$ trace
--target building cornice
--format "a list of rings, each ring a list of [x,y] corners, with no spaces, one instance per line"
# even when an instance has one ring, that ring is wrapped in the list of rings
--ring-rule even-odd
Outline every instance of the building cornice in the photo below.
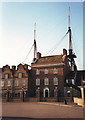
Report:
[[[66,64],[62,63],[57,63],[59,64],[43,64],[39,65],[41,64],[35,65],[30,66],[33,68],[39,67],[37,68],[44,67],[50,67],[54,66],[52,67],[57,66],[64,66]]]

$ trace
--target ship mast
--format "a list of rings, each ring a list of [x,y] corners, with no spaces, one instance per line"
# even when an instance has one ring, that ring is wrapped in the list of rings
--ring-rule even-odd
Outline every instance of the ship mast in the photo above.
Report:
[[[34,62],[37,57],[37,52],[36,39],[36,22],[34,25]]]
[[[76,58],[76,56],[73,52],[72,44],[71,33],[70,20],[70,8],[69,6],[69,10],[68,21],[68,50],[69,52],[68,57],[70,64],[71,69],[73,72],[76,66],[75,63],[74,58]]]

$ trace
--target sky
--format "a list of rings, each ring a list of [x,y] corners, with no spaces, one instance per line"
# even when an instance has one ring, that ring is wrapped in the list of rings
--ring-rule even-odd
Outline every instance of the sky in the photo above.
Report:
[[[72,35],[73,51],[76,55],[77,56],[76,60],[76,64],[79,70],[83,70],[83,2],[4,2],[0,3],[0,25],[1,23],[0,32],[0,57],[0,67],[1,67],[7,64],[11,66],[13,65],[17,65],[21,63],[24,63],[29,64],[32,62],[34,53],[33,47],[30,53],[29,52],[33,44],[34,40],[34,24],[36,21],[36,32],[37,52],[41,52],[42,56],[57,55],[59,55],[63,53],[63,48],[66,48],[68,51],[68,34],[63,40],[62,38],[64,37],[68,30],[68,9],[70,5],[70,18],[71,16],[70,22],[72,31]],[[28,53],[29,53],[27,59],[25,59]]]

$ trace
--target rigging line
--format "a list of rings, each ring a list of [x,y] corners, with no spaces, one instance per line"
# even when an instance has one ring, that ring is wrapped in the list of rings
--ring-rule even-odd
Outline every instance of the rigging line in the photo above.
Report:
[[[49,31],[45,33],[45,38],[47,39],[48,38],[47,34],[49,34],[50,35],[50,39],[51,39],[56,30],[57,27],[62,25],[62,23],[63,25],[66,19],[66,16],[63,20],[56,24],[55,25],[55,26],[48,30]],[[59,27],[58,31],[61,31]],[[52,34],[50,34],[50,33],[51,33]]]
[[[61,39],[57,45],[58,46],[54,48],[51,53],[58,47],[60,46],[58,45],[60,45],[62,40],[64,40],[64,39],[68,33],[68,31],[62,39],[61,37]]]
[[[80,48],[78,46],[76,50],[76,47],[75,42],[72,34],[73,47],[74,47],[74,52],[78,55],[79,50],[80,52]]]
[[[32,49],[34,45],[34,43],[31,48],[25,58],[22,63],[24,63],[26,60]]]
[[[57,47],[55,46],[57,46],[61,43],[62,39],[63,41],[64,39],[68,33],[68,31],[59,41],[51,50],[50,49],[46,55],[53,52]],[[55,48],[54,49],[54,47],[55,47]]]

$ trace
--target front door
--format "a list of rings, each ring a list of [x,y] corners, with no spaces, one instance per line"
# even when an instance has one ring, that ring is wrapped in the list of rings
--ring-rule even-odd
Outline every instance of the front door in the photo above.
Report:
[[[45,98],[48,98],[48,90],[45,90]]]

